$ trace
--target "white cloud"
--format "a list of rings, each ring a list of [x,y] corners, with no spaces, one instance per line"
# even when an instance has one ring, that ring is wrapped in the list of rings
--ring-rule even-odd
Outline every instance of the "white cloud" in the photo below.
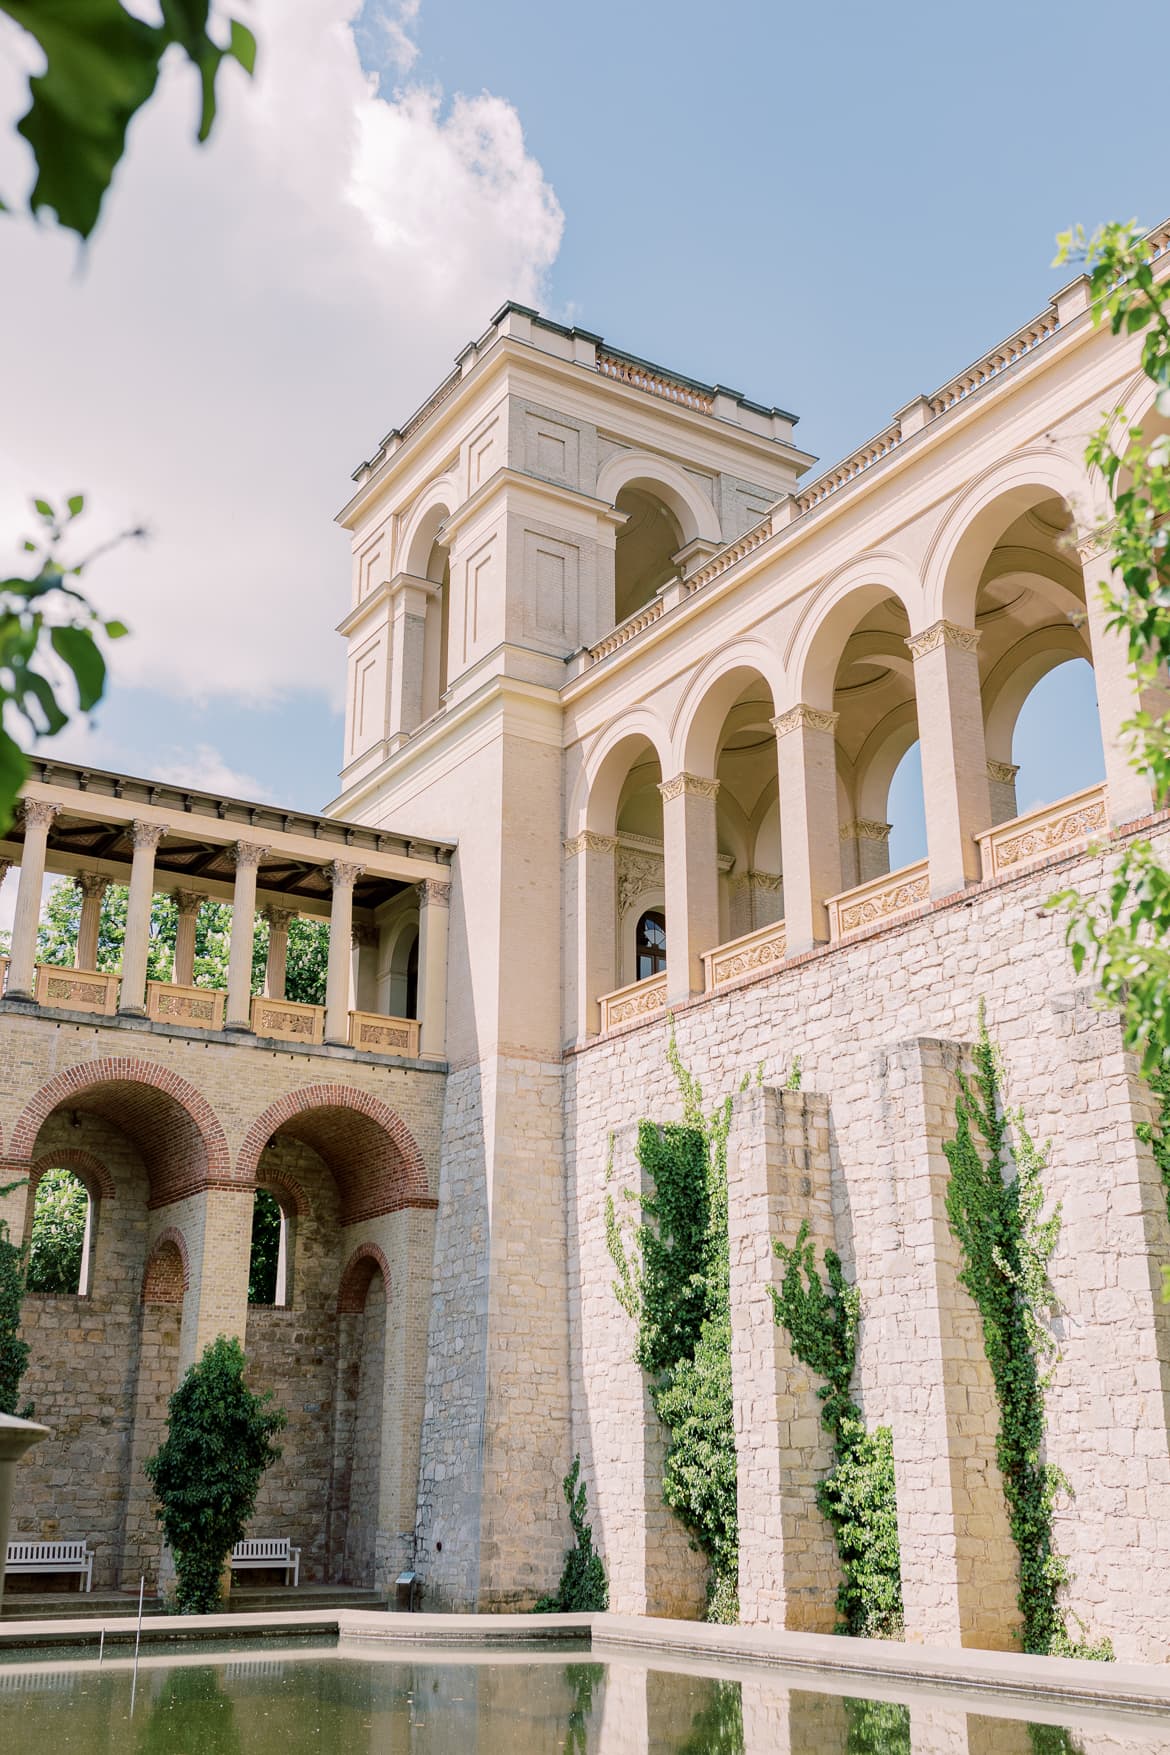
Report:
[[[134,630],[113,652],[114,678],[201,699],[223,693],[261,703],[296,687],[339,693],[342,649],[330,630],[348,605],[348,555],[331,517],[350,492],[349,470],[446,375],[453,355],[509,296],[534,304],[559,245],[563,217],[510,105],[487,94],[444,104],[439,91],[415,83],[385,99],[359,63],[352,30],[358,0],[266,0],[253,9],[262,58],[255,83],[228,67],[221,77],[221,113],[209,146],[194,147],[195,79],[183,61],[167,66],[156,99],[141,115],[94,241],[79,272],[71,239],[20,219],[3,219],[3,428],[0,432],[0,538],[22,529],[27,494],[86,491],[93,537],[143,521],[153,539],[101,561],[89,577],[92,593]],[[397,67],[410,68],[417,3],[406,0],[380,15],[398,31]],[[25,168],[21,145],[0,141],[0,191],[17,194]],[[0,121],[23,108],[22,84],[13,68],[0,72]]]
[[[167,740],[162,728],[146,750],[129,747],[124,741],[107,733],[101,726],[78,716],[57,737],[40,742],[33,753],[47,760],[57,759],[156,780],[175,786],[187,786],[220,796],[259,802],[271,800],[272,793],[261,780],[232,763],[217,747],[206,741],[184,744]]]
[[[420,0],[391,0],[390,4],[374,8],[369,21],[369,29],[381,42],[386,58],[400,72],[409,72],[417,60],[419,49],[412,33],[417,25],[420,9]]]

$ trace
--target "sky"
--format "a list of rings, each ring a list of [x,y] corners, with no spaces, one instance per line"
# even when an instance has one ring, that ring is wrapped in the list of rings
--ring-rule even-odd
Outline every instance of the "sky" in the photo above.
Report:
[[[235,0],[261,42],[256,81],[226,68],[212,143],[195,147],[192,71],[176,61],[131,131],[129,150],[90,248],[21,217],[0,218],[0,543],[11,553],[31,495],[87,494],[77,551],[141,522],[151,539],[114,550],[87,574],[92,595],[133,630],[115,649],[109,702],[54,743],[59,755],[311,809],[336,792],[344,647],[332,630],[348,606],[349,554],[332,516],[350,493],[349,471],[421,401],[508,296],[665,365],[800,414],[797,441],[828,465],[1038,311],[1069,273],[1050,268],[1055,232],[1072,222],[1136,216],[1151,225],[1170,212],[1163,124],[1137,73],[1170,39],[1164,0],[1136,0],[1117,18],[1077,0],[1055,12],[1025,0],[790,8],[781,1],[596,0],[587,8],[463,0]],[[1048,679],[1079,730],[1067,741],[1031,735],[1020,805],[1060,796],[1093,777],[1091,696],[1070,665]],[[0,195],[19,202],[31,174],[13,130],[36,52],[0,17]],[[912,803],[891,850],[915,858]],[[913,795],[913,757],[898,784]]]

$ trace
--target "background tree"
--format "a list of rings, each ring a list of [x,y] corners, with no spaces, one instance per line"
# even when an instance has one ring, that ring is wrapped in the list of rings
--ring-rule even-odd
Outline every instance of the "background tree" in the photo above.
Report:
[[[275,1303],[283,1216],[279,1203],[268,1190],[258,1189],[254,1201],[250,1250],[248,1300],[250,1304],[271,1305]]]
[[[53,213],[60,225],[88,240],[124,149],[128,123],[154,92],[162,59],[171,48],[184,52],[200,77],[199,141],[207,139],[216,114],[216,79],[224,59],[232,59],[249,75],[255,66],[253,34],[237,20],[228,20],[228,43],[220,44],[208,32],[209,0],[160,0],[160,22],[148,23],[115,0],[0,0],[0,11],[35,40],[45,59],[44,69],[29,79],[29,107],[16,126],[36,160],[36,176],[27,201],[32,214]],[[0,721],[9,706],[35,740],[57,734],[69,720],[58,694],[64,674],[72,676],[79,711],[90,712],[105,692],[106,666],[98,635],[112,640],[126,634],[121,622],[102,619],[73,583],[95,557],[65,563],[61,555],[69,525],[84,509],[83,495],[74,493],[60,512],[43,498],[33,502],[42,528],[23,543],[28,569],[0,579]],[[9,729],[0,723],[0,833],[7,832],[28,769],[27,755]],[[0,213],[12,210],[0,199]]]
[[[21,1304],[24,1290],[25,1250],[11,1241],[7,1223],[0,1217],[0,1413],[15,1416],[18,1412],[19,1385],[27,1365],[29,1348],[19,1335]],[[18,1181],[0,1187],[0,1199],[23,1185]],[[27,1408],[19,1411],[26,1416],[31,1411]]]
[[[329,938],[328,921],[298,917],[290,923],[285,997],[303,1003],[324,1004]],[[65,877],[54,884],[46,901],[38,931],[38,959],[58,966],[73,966],[80,923],[81,896],[71,879]],[[232,915],[231,903],[210,899],[198,910],[193,977],[197,986],[226,990]],[[177,906],[171,893],[158,893],[153,897],[147,969],[148,980],[172,980],[178,917]],[[128,887],[112,884],[104,896],[99,925],[97,965],[102,973],[120,970],[126,927]],[[262,992],[270,931],[267,921],[258,916],[254,935],[252,992]]]
[[[220,1601],[220,1580],[232,1548],[245,1537],[264,1472],[281,1454],[271,1441],[286,1424],[286,1413],[274,1406],[271,1392],[258,1396],[244,1384],[245,1355],[238,1339],[219,1336],[188,1371],[169,1401],[167,1435],[157,1452],[145,1462],[144,1471],[157,1496],[159,1521],[175,1561],[178,1582],[177,1603],[181,1613],[213,1613]]]
[[[75,1174],[66,1168],[52,1167],[45,1171],[37,1184],[26,1274],[26,1289],[32,1292],[46,1294],[70,1294],[79,1291],[89,1203],[87,1190]]]

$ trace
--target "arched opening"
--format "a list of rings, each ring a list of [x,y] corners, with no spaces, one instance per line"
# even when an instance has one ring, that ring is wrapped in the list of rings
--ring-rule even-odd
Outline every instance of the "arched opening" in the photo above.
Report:
[[[96,1203],[78,1173],[64,1166],[50,1165],[41,1172],[35,1190],[26,1274],[26,1291],[35,1294],[87,1296],[90,1289],[90,1265],[96,1225]]]
[[[657,754],[647,740],[639,740],[620,788],[616,813],[617,966],[615,988],[650,978],[649,962],[639,957],[638,926],[649,913],[658,916],[664,947],[667,930],[662,798],[659,789],[663,777]]]
[[[271,1188],[258,1187],[254,1197],[249,1259],[248,1303],[254,1305],[282,1308],[290,1303],[289,1291],[291,1260],[291,1219],[280,1198]]]
[[[1010,499],[1000,510],[1001,528],[991,530],[992,544],[980,559],[974,621],[980,633],[979,653],[992,823],[1002,823],[1100,783],[1104,777],[1104,756],[1088,632],[1085,578],[1073,540],[1076,527],[1068,504],[1058,496],[1043,497],[1038,493],[1022,512]]]
[[[391,943],[386,1011],[389,1016],[401,1018],[418,1018],[418,983],[420,930],[417,918],[413,916],[399,927]]]
[[[421,722],[425,722],[439,710],[448,683],[450,591],[450,556],[446,546],[437,541],[432,544],[424,575],[434,588],[428,597],[424,623],[423,646],[423,671],[421,693]]]
[[[721,940],[736,939],[783,919],[782,862],[774,698],[770,685],[759,672],[736,670],[716,685],[696,717],[688,743],[687,764],[699,773],[710,772],[711,755],[706,747],[714,727],[704,728],[704,720],[722,717],[715,735],[714,774],[719,782],[716,808]]]
[[[925,856],[925,819],[920,762],[917,758],[918,723],[912,660],[906,642],[910,630],[907,612],[898,598],[886,597],[869,608],[863,608],[842,647],[833,682],[832,707],[838,715],[836,733],[841,885],[843,892],[895,872]]]
[[[616,538],[615,567],[615,622],[620,623],[651,600],[662,586],[679,575],[679,566],[674,557],[683,546],[684,536],[675,512],[644,483],[630,483],[620,490],[615,501],[616,509],[626,517]]]
[[[364,1245],[354,1252],[343,1271],[337,1301],[338,1334],[333,1467],[335,1486],[329,1524],[333,1571],[342,1583],[369,1587],[375,1583],[375,1556],[382,1509],[384,1392],[387,1367],[389,1271],[385,1256],[375,1245]]]
[[[666,933],[665,910],[661,908],[653,908],[645,911],[638,920],[635,935],[636,981],[641,981],[666,972]]]

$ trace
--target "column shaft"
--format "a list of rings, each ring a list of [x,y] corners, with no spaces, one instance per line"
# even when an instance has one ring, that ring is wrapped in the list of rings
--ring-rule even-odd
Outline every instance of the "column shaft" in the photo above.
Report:
[[[230,942],[225,1029],[249,1029],[258,868],[267,848],[255,843],[239,842],[233,851],[236,870],[233,898],[233,910]]]
[[[420,1034],[420,1058],[443,1059],[446,1054],[447,967],[450,885],[440,880],[426,880],[418,886],[420,907],[418,1006],[421,1023]]]
[[[716,805],[719,781],[682,772],[662,784],[666,909],[668,1002],[682,1001],[704,990],[702,953],[713,949],[720,943]]]
[[[264,996],[276,1000],[284,1000],[286,995],[288,937],[292,921],[296,918],[295,911],[270,907],[263,912],[269,926],[269,934],[264,987]]]
[[[119,1011],[140,1016],[145,1011],[145,992],[154,888],[154,865],[157,846],[166,832],[165,825],[135,821],[132,829],[134,846],[127,909],[127,921],[123,951]]]
[[[981,872],[977,835],[991,827],[992,819],[977,652],[979,632],[940,621],[906,641],[914,660],[914,679],[921,755],[924,804],[932,896],[946,896],[979,879]]]
[[[93,971],[97,969],[100,921],[103,900],[110,880],[101,874],[81,872],[75,877],[74,883],[82,898],[74,967],[80,970]]]
[[[600,1026],[598,998],[616,988],[616,837],[585,831],[565,843],[565,937],[569,996],[565,1024],[566,1041],[583,1041],[598,1035]]]
[[[11,941],[7,997],[32,998],[35,979],[36,944],[46,860],[49,829],[58,809],[57,805],[37,800],[25,800],[22,809],[25,831]]]
[[[825,900],[842,889],[837,788],[835,734],[838,714],[799,704],[772,720],[778,741],[779,793],[787,952],[796,955],[828,940],[829,928]]]
[[[1166,712],[1166,700],[1151,690],[1152,698],[1143,699],[1131,669],[1125,635],[1107,627],[1110,612],[1104,602],[1101,585],[1086,578],[1086,608],[1106,773],[1108,818],[1116,826],[1148,815],[1153,807],[1149,781],[1132,765],[1130,736],[1121,728],[1143,708],[1157,714]],[[1115,580],[1115,588],[1121,593],[1125,588]]]
[[[174,895],[177,907],[177,925],[172,977],[176,985],[193,986],[198,916],[204,897],[198,892],[183,890],[175,890]]]
[[[363,868],[356,864],[334,862],[329,868],[332,890],[326,996],[325,1041],[341,1044],[347,1043],[349,1036],[350,959],[352,936],[353,885]]]

